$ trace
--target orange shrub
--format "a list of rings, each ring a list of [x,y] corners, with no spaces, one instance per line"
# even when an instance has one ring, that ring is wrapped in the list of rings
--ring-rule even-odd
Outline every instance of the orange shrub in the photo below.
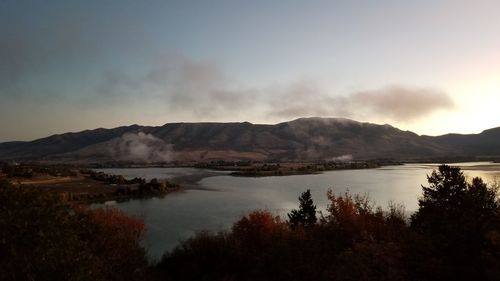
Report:
[[[233,225],[232,230],[233,234],[237,236],[257,235],[261,235],[268,234],[273,232],[277,229],[280,229],[282,225],[281,219],[277,216],[275,216],[268,211],[257,210],[245,216]]]
[[[101,225],[109,231],[116,234],[115,238],[119,237],[128,240],[139,242],[143,237],[145,226],[143,220],[138,218],[131,217],[124,213],[116,209],[110,208],[99,208],[92,211],[91,214],[95,222]]]

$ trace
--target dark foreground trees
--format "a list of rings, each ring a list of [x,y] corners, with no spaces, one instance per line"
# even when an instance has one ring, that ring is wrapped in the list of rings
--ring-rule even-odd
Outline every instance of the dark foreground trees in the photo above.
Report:
[[[48,192],[32,187],[13,187],[4,182],[0,186],[0,280],[143,280],[147,278],[148,266],[144,250],[139,244],[144,228],[142,221],[127,216],[115,210],[91,210],[84,208],[73,208],[63,203],[59,198]]]
[[[443,165],[428,177],[429,186],[424,187],[418,210],[408,219],[402,206],[392,203],[387,210],[377,207],[365,196],[327,192],[329,202],[326,212],[316,217],[315,205],[308,191],[301,195],[299,208],[290,214],[288,222],[266,211],[255,211],[243,217],[228,231],[215,234],[203,232],[184,242],[171,252],[165,254],[161,261],[152,268],[147,263],[144,251],[139,244],[143,230],[142,222],[110,209],[92,210],[70,207],[51,195],[35,188],[24,187],[14,188],[0,181],[0,280],[146,280],[152,276],[158,280],[413,280],[500,280],[500,208],[497,191],[477,178],[468,183],[460,169]]]
[[[424,270],[418,274],[426,279],[443,280],[482,280],[500,278],[499,233],[500,228],[499,221],[500,209],[498,198],[497,189],[489,187],[479,178],[473,178],[469,184],[460,168],[442,165],[428,177],[429,187],[423,187],[423,196],[419,201],[419,209],[411,218],[411,228],[421,237],[428,241],[421,250],[424,259],[431,260],[436,262],[434,271]],[[417,263],[414,268],[419,268]]]
[[[405,216],[403,206],[390,204],[387,212],[376,206],[365,196],[328,193],[329,205],[326,213],[314,224],[305,219],[314,205],[307,191],[301,195],[299,209],[292,212],[289,217],[290,221],[283,221],[266,211],[257,211],[244,217],[234,225],[231,231],[215,234],[201,233],[183,243],[173,251],[165,255],[157,267],[164,280],[500,280],[500,220],[498,198],[495,188],[489,187],[478,178],[467,184],[460,169],[443,165],[428,177],[429,187],[423,187],[423,195],[419,202],[419,209],[409,219]],[[305,224],[309,227],[296,227]]]

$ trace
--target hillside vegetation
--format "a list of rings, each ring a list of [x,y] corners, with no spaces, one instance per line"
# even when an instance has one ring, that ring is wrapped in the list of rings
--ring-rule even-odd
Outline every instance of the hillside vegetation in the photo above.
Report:
[[[336,118],[302,118],[293,121],[270,125],[251,124],[247,122],[239,123],[171,123],[156,127],[149,127],[136,125],[111,129],[100,129],[57,135],[29,142],[10,142],[0,144],[0,160],[32,160],[65,163],[152,163],[227,160],[273,161],[352,160],[388,159],[397,160],[460,159],[500,159],[500,128],[487,130],[480,134],[464,135],[451,134],[437,137],[421,136],[409,131],[403,131],[391,126],[357,122],[352,120]]]

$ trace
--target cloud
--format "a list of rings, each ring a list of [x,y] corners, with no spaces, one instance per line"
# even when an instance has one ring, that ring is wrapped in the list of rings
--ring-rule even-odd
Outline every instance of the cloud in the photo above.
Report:
[[[450,96],[444,92],[428,88],[423,88],[403,86],[388,86],[381,89],[363,91],[352,93],[346,96],[334,96],[326,94],[323,90],[309,83],[301,83],[290,86],[286,91],[276,94],[271,102],[274,109],[269,115],[286,118],[290,118],[306,116],[336,116],[366,119],[373,119],[373,118],[399,122],[412,122],[436,111],[454,108],[454,103]]]
[[[171,161],[172,145],[166,143],[162,140],[150,134],[146,134],[142,132],[136,133],[138,134],[128,133],[123,135],[111,149],[112,149],[111,153],[114,159],[121,161],[128,161],[142,163],[154,163]]]
[[[404,122],[413,121],[436,111],[444,109],[450,109],[454,107],[454,103],[449,95],[441,91],[428,88],[413,88],[401,86],[392,86],[381,89],[359,92],[353,94],[347,99],[353,111],[357,108],[363,109],[367,115],[385,117],[390,119]]]
[[[89,56],[95,53],[97,46],[94,41],[90,40],[84,36],[81,25],[74,19],[63,18],[47,20],[36,26],[28,28],[21,24],[13,25],[0,25],[0,61],[2,61],[0,68],[0,79],[3,88],[7,86],[13,87],[24,82],[29,77],[33,75],[42,75],[49,68],[58,63],[64,63],[68,65],[75,61],[82,56]]]
[[[34,103],[78,104],[93,111],[109,111],[109,108],[138,108],[148,114],[174,116],[196,120],[219,120],[266,119],[270,122],[306,116],[338,116],[367,119],[374,118],[411,122],[438,110],[451,108],[453,102],[446,93],[430,89],[395,86],[354,93],[333,93],[314,80],[304,79],[283,84],[254,87],[244,86],[230,76],[215,62],[198,60],[182,55],[169,53],[165,54],[147,47],[148,35],[142,31],[141,23],[127,17],[88,19],[85,10],[71,4],[63,6],[65,13],[60,13],[41,5],[38,17],[28,14],[10,19],[13,24],[0,26],[0,98],[21,104]],[[132,62],[109,62],[108,58],[123,57],[124,53]]]
[[[211,62],[203,61],[196,61],[181,55],[157,56],[141,73],[129,73],[122,70],[107,73],[95,89],[104,97],[113,100],[133,99],[137,97],[141,100],[154,100],[158,104],[162,105],[170,112],[188,112],[196,118],[214,118],[257,107],[261,101],[258,90],[249,88],[239,87],[233,83],[217,65]]]
[[[331,158],[331,161],[336,162],[348,162],[353,161],[354,158],[353,157],[351,154],[346,154],[344,155],[343,155],[336,157]]]
[[[204,121],[208,120],[233,121],[261,120],[275,122],[306,116],[330,116],[391,122],[413,122],[436,111],[453,108],[453,102],[449,95],[439,90],[405,86],[393,86],[352,93],[333,93],[312,79],[302,79],[288,83],[254,87],[244,86],[230,76],[215,62],[196,60],[183,55],[171,54],[152,55],[134,68],[121,68],[111,65],[96,70],[97,74],[86,80],[85,76],[74,76],[71,69],[51,76],[45,69],[62,62],[78,69],[81,58],[94,58],[98,56],[98,46],[94,45],[97,40],[90,40],[86,25],[80,24],[78,20],[58,19],[48,25],[51,35],[44,39],[46,33],[34,34],[13,33],[1,28],[3,35],[0,39],[0,66],[0,97],[11,99],[19,104],[30,101],[62,104],[66,102],[77,103],[94,112],[105,111],[115,108],[122,108],[132,112],[141,112],[150,119],[163,119],[167,122],[172,119]],[[136,47],[131,42],[128,47],[128,52]],[[123,34],[118,33],[115,37],[122,38]]]
[[[331,116],[337,103],[337,98],[325,94],[315,81],[307,80],[301,80],[281,88],[277,88],[268,90],[268,102],[271,108],[267,115],[287,118],[291,118],[307,116]]]
[[[30,100],[38,98],[43,101],[65,99],[79,92],[81,88],[86,86],[88,82],[84,79],[86,75],[90,76],[106,65],[105,59],[119,53],[125,53],[132,57],[135,51],[148,52],[147,36],[140,30],[140,26],[130,19],[108,16],[91,20],[92,5],[81,5],[75,2],[62,1],[50,4],[38,1],[28,4],[6,3],[4,8],[0,2],[0,16],[3,20],[0,29],[0,97],[16,100]],[[100,62],[88,68],[88,63],[93,61]],[[63,83],[73,85],[74,89],[68,89]]]
[[[212,62],[195,61],[183,56],[167,56],[154,62],[140,75],[115,74],[106,78],[100,89],[105,95],[113,95],[122,100],[124,93],[136,94],[141,92],[141,99],[152,99],[166,106],[171,114],[186,112],[197,120],[237,118],[260,115],[271,120],[280,120],[308,116],[336,116],[367,120],[375,119],[390,122],[413,122],[434,112],[453,108],[454,104],[450,96],[443,91],[427,88],[398,85],[389,86],[378,89],[362,91],[341,95],[331,93],[319,83],[311,79],[304,79],[285,85],[278,85],[256,88],[244,87],[228,78],[222,69]]]

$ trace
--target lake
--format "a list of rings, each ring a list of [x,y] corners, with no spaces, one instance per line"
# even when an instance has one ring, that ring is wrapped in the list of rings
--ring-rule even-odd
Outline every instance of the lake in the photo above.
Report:
[[[318,211],[325,211],[327,204],[326,191],[331,188],[336,194],[348,191],[353,194],[367,194],[379,205],[385,208],[388,202],[404,203],[408,215],[417,209],[422,184],[426,184],[426,175],[438,166],[434,164],[408,164],[398,166],[388,166],[375,169],[327,171],[321,174],[263,177],[234,177],[225,172],[218,172],[189,168],[137,168],[99,169],[105,173],[122,175],[128,178],[136,177],[166,179],[191,176],[202,179],[195,183],[189,184],[181,191],[169,194],[162,198],[136,199],[118,203],[114,202],[105,203],[132,215],[143,218],[146,226],[144,245],[152,259],[159,259],[165,251],[173,249],[180,241],[190,237],[200,230],[218,231],[227,229],[243,215],[257,209],[264,209],[285,217],[287,212],[298,206],[298,197],[305,189],[310,189]],[[486,182],[493,183],[500,177],[500,164],[485,162],[453,164],[463,167],[466,177],[481,176]]]

